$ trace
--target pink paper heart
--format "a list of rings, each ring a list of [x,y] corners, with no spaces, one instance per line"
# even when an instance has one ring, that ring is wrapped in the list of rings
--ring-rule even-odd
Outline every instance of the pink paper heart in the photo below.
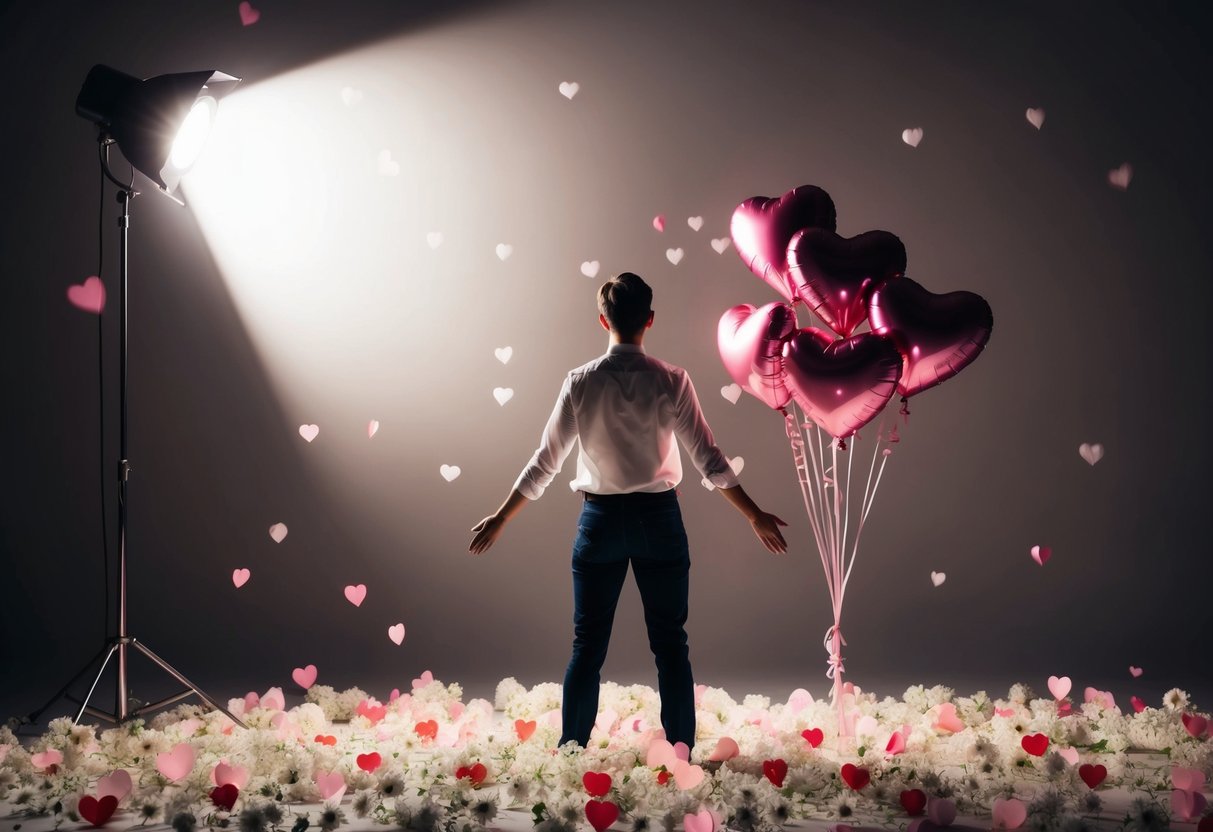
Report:
[[[299,434],[309,443],[315,439],[319,432],[319,427],[315,424],[304,424],[299,427]]]
[[[1027,806],[1021,801],[1014,798],[996,798],[993,803],[992,811],[994,828],[1012,830],[1020,827],[1027,819]]]
[[[402,623],[398,623],[390,626],[388,629],[389,638],[397,645],[402,644],[405,636],[405,628]]]
[[[221,760],[213,769],[211,775],[211,781],[216,786],[231,784],[242,790],[247,786],[250,774],[246,767],[231,765],[225,760]]]
[[[1198,818],[1202,813],[1207,804],[1207,800],[1204,795],[1199,792],[1176,789],[1171,792],[1171,804],[1173,816],[1185,822],[1189,822]]]
[[[31,762],[38,770],[44,770],[53,766],[63,763],[63,756],[61,752],[55,749],[48,749],[48,750],[31,755]]]
[[[281,543],[286,537],[288,533],[288,529],[286,525],[280,522],[274,524],[269,527],[269,536],[277,543]]]
[[[156,754],[156,768],[164,777],[173,782],[182,781],[192,770],[196,760],[196,750],[188,743],[178,743],[168,752]]]
[[[99,314],[104,310],[106,296],[104,283],[97,276],[90,276],[82,284],[69,286],[67,290],[67,297],[70,303],[78,308],[91,313]]]
[[[347,585],[344,589],[344,596],[354,606],[359,607],[365,598],[367,593],[365,584]]]
[[[247,568],[238,568],[233,571],[232,576],[232,582],[236,588],[240,588],[247,583],[251,576],[251,571]]]
[[[1051,558],[1052,552],[1051,548],[1037,545],[1030,550],[1030,555],[1033,560],[1042,566]]]
[[[704,779],[705,773],[702,767],[690,764],[687,760],[677,759],[674,764],[672,771],[677,787],[682,790],[692,789],[699,785]]]
[[[1131,666],[1130,665],[1129,670],[1130,675],[1134,678],[1139,678],[1143,674],[1143,670],[1141,667]]]
[[[1080,758],[1078,750],[1072,747],[1057,748],[1056,750],[1059,756],[1071,765],[1076,765]]]
[[[1205,717],[1195,714],[1184,713],[1181,717],[1183,726],[1190,736],[1198,739],[1207,732],[1209,725],[1209,721]]]
[[[937,711],[932,727],[936,730],[952,733],[957,733],[962,731],[966,728],[964,722],[957,716],[955,703],[942,703],[936,707]]]
[[[814,700],[810,692],[802,688],[797,688],[791,694],[788,699],[787,704],[788,709],[793,713],[798,713],[808,706],[812,704]]]
[[[314,781],[324,801],[339,802],[347,787],[343,775],[339,772],[334,771],[328,772],[317,770],[314,775]]]
[[[1025,114],[1027,121],[1039,130],[1043,125],[1045,117],[1045,111],[1041,108],[1028,108]]]
[[[651,768],[655,768],[663,766],[672,771],[677,757],[675,753],[674,746],[664,739],[655,739],[648,747],[646,755],[646,765]]]
[[[1117,168],[1109,171],[1107,176],[1109,184],[1118,189],[1122,190],[1126,190],[1131,180],[1133,171],[1131,165],[1126,162],[1121,165]]]
[[[656,215],[652,221],[652,225],[656,231],[663,232],[665,227],[665,219],[664,215]]]
[[[995,707],[994,712],[996,716],[1006,718],[1013,717],[1016,712],[1014,708],[1003,708]]]
[[[905,752],[906,746],[906,738],[909,732],[907,727],[893,732],[888,741],[885,748],[886,755],[894,756]]]
[[[426,670],[419,677],[412,680],[412,689],[415,691],[425,687],[434,681],[434,678],[430,670]]]
[[[260,15],[260,11],[256,9],[247,0],[243,0],[239,4],[239,12],[242,23],[245,27],[255,24],[259,19]]]
[[[715,820],[709,810],[705,808],[694,814],[687,813],[684,817],[684,828],[685,832],[714,832],[715,826]]]
[[[675,743],[673,747],[676,758],[683,761],[689,761],[689,756],[690,750],[687,744],[680,741]]]
[[[368,439],[375,436],[380,426],[379,420],[370,420],[367,427]]]
[[[739,745],[730,737],[725,736],[719,739],[712,753],[709,757],[709,761],[724,761],[737,757],[740,753]]]
[[[869,715],[865,715],[856,720],[854,728],[855,734],[859,736],[868,737],[873,737],[879,728],[879,724],[875,718]]]
[[[1063,699],[1070,693],[1072,686],[1072,681],[1069,676],[1062,677],[1054,676],[1050,676],[1047,685],[1050,692],[1057,701]]]
[[[285,709],[285,699],[283,691],[280,687],[275,686],[266,691],[260,698],[260,707],[269,710],[280,711]]]
[[[294,668],[292,672],[292,679],[298,686],[306,690],[315,684],[318,672],[317,668],[314,664],[310,664],[303,668]]]
[[[96,789],[96,794],[99,799],[107,796],[113,796],[119,803],[129,794],[132,788],[132,779],[128,771],[124,769],[117,769],[99,778]]]
[[[1171,779],[1175,789],[1186,791],[1202,791],[1206,779],[1203,772],[1199,769],[1176,766],[1171,768]]]
[[[1084,689],[1084,703],[1095,703],[1105,709],[1111,710],[1116,708],[1114,697],[1110,691],[1101,691],[1089,686]]]
[[[1146,706],[1145,702],[1135,695],[1130,697],[1130,702],[1136,713],[1140,713],[1146,709]]]

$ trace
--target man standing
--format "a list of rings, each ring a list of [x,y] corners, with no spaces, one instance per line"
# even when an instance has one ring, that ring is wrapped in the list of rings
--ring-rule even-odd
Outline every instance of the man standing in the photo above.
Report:
[[[568,373],[534,455],[499,510],[475,525],[469,551],[480,555],[494,544],[506,524],[530,500],[538,499],[557,474],[577,439],[580,443],[573,489],[582,491],[585,499],[572,556],[575,634],[572,657],[564,677],[561,745],[573,740],[585,748],[596,719],[601,668],[605,660],[617,602],[630,561],[641,596],[650,645],[657,665],[662,724],[668,741],[695,745],[694,687],[685,628],[688,612],[689,548],[675,489],[683,477],[676,437],[687,450],[696,468],[749,520],[757,537],[771,553],[787,552],[780,519],[759,509],[744,491],[714,440],[686,370],[647,356],[641,343],[646,330],[653,325],[652,290],[638,275],[623,272],[603,285],[598,293],[599,323],[610,333],[608,353]]]

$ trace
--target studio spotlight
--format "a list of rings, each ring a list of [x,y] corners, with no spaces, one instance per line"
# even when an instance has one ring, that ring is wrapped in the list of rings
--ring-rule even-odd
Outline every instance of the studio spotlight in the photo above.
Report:
[[[117,474],[119,561],[117,588],[116,635],[108,636],[100,651],[40,709],[21,720],[35,725],[43,713],[62,697],[80,705],[75,718],[77,724],[86,712],[118,724],[194,694],[241,725],[241,721],[127,631],[127,486],[132,470],[128,457],[127,332],[128,236],[131,201],[139,192],[113,175],[109,165],[109,148],[116,144],[131,165],[155,183],[160,191],[184,206],[174,194],[182,176],[201,155],[220,101],[241,79],[213,70],[162,75],[144,80],[98,64],[88,74],[75,104],[77,113],[97,125],[100,163],[103,175],[118,187],[120,260],[118,306],[120,341],[119,357],[120,449]],[[137,650],[186,689],[159,701],[132,707],[128,689],[127,664],[129,649]],[[116,705],[112,714],[89,705],[109,663],[116,656]],[[99,662],[100,666],[85,697],[80,701],[67,692]]]

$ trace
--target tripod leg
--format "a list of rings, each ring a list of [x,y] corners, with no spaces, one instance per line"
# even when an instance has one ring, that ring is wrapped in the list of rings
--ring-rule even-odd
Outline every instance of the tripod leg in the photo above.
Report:
[[[110,659],[120,645],[119,641],[111,644],[99,671],[82,703],[79,711],[74,721],[78,725],[84,713],[100,679],[106,668]]]
[[[39,709],[30,713],[25,719],[30,724],[36,724],[41,716],[53,705],[61,699],[75,684],[85,674],[104,657],[106,663],[113,650],[113,645],[107,645],[102,647],[94,657],[86,664],[57,692]],[[105,667],[104,661],[97,675],[98,680]],[[92,686],[95,687],[97,682],[96,678]]]
[[[211,707],[223,713],[243,728],[247,727],[242,721],[187,679],[182,674],[153,652],[143,642],[135,641],[132,645],[143,653],[162,669],[182,684],[189,688]]]

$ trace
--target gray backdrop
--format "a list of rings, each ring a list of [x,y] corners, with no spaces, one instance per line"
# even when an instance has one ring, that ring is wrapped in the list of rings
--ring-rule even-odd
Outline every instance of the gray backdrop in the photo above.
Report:
[[[0,64],[6,84],[2,334],[4,489],[0,510],[0,712],[31,710],[97,649],[104,633],[98,443],[97,320],[66,303],[64,290],[96,270],[98,182],[94,130],[72,111],[81,80],[97,61],[141,76],[213,66],[262,84],[280,73],[374,44],[403,63],[422,53],[452,70],[407,79],[450,107],[403,114],[432,145],[453,148],[423,189],[392,183],[405,220],[392,224],[346,203],[336,221],[366,234],[335,281],[344,299],[300,343],[323,344],[325,358],[300,380],[266,357],[209,249],[197,216],[150,192],[134,201],[131,264],[131,631],[221,697],[289,682],[291,668],[315,662],[322,683],[385,694],[427,668],[482,695],[508,674],[527,684],[561,678],[571,642],[570,548],[579,501],[567,489],[573,463],[482,560],[467,556],[468,528],[498,505],[533,450],[565,371],[604,351],[593,292],[610,271],[641,272],[656,290],[649,352],[689,369],[721,447],[747,460],[741,480],[758,503],[788,520],[789,556],[767,555],[743,521],[688,468],[681,499],[693,548],[691,646],[697,681],[783,696],[796,685],[823,695],[827,596],[778,416],[748,397],[733,406],[717,392],[729,381],[715,352],[715,322],[729,305],[777,299],[735,256],[710,250],[740,200],[814,182],[833,194],[843,235],[884,227],[902,236],[912,276],[936,292],[967,288],[990,300],[996,324],[988,349],[963,375],[921,396],[883,482],[849,589],[844,617],[848,673],[861,686],[895,694],[915,681],[1002,692],[1018,679],[1042,688],[1050,673],[1152,701],[1177,684],[1208,706],[1213,680],[1194,645],[1210,631],[1206,482],[1209,357],[1209,21],[1201,3],[743,3],[365,2],[259,1],[259,23],[242,28],[234,2],[146,2],[107,4],[10,3],[0,15]],[[603,678],[656,684],[635,587],[626,586]],[[117,324],[114,305],[104,317],[107,383],[105,464],[112,533]],[[399,280],[389,289],[359,279],[366,256],[399,262]],[[116,298],[113,192],[105,197],[106,282]],[[134,659],[135,694],[152,699],[172,688]],[[1106,172],[1127,160],[1135,172],[1127,191],[1110,188]],[[1077,455],[1080,442],[1102,442],[1108,453],[1094,468]],[[368,599],[357,610],[340,596],[345,583],[367,583]],[[1027,556],[1037,542],[1056,553],[1043,569]],[[237,591],[229,578],[234,567],[252,568],[252,581]],[[437,473],[441,463],[460,464],[463,476],[448,485]],[[1047,110],[1040,132],[1024,120],[1029,105]],[[917,149],[901,143],[902,129],[925,128]],[[516,390],[504,408],[488,395],[499,384]],[[397,620],[409,631],[401,648],[385,637]],[[561,80],[582,85],[571,103],[555,90]],[[438,253],[424,243],[433,226],[447,233]],[[308,445],[296,427],[314,421],[322,434]],[[578,273],[588,259],[603,262],[596,281]],[[280,545],[266,531],[279,520],[291,530]],[[516,354],[503,368],[492,351],[509,343]],[[504,264],[492,252],[505,239],[516,249]],[[663,255],[673,245],[687,252],[676,268]]]

